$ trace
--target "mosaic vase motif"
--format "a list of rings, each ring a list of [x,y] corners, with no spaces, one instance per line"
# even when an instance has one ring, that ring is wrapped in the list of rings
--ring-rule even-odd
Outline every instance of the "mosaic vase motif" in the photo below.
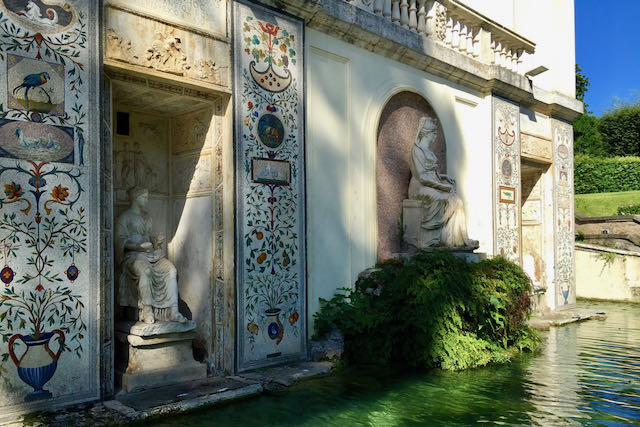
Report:
[[[48,390],[44,390],[43,387],[53,376],[57,367],[57,362],[62,351],[65,339],[64,333],[57,329],[50,332],[42,334],[37,338],[30,336],[23,336],[19,334],[13,335],[9,341],[9,354],[17,369],[19,377],[27,384],[34,388],[34,391],[25,396],[25,401],[30,401],[49,398],[53,395]],[[14,352],[15,341],[19,339],[28,347],[19,359]],[[58,351],[54,354],[49,347],[49,343],[56,333],[60,336],[60,345]]]

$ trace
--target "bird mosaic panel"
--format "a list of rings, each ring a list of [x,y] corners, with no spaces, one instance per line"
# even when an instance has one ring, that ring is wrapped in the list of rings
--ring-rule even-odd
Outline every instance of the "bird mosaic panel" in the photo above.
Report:
[[[4,88],[0,93],[0,421],[12,414],[94,399],[99,396],[97,309],[99,284],[98,253],[100,246],[98,237],[99,211],[93,195],[98,194],[98,155],[84,156],[85,144],[98,136],[98,111],[89,102],[90,92],[97,97],[97,3],[74,0],[0,0],[0,86]],[[87,145],[87,150],[95,154],[96,144]]]

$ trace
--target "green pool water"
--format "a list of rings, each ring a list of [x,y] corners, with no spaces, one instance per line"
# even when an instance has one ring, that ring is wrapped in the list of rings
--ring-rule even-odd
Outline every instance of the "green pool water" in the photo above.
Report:
[[[607,312],[607,320],[593,320],[541,332],[543,344],[541,352],[520,357],[509,365],[493,366],[463,372],[423,371],[408,371],[398,369],[349,369],[334,375],[302,382],[282,392],[208,408],[187,415],[157,420],[147,424],[162,426],[392,426],[427,425],[466,425],[478,423],[517,425],[569,425],[574,424],[616,426],[640,424],[640,304],[580,303],[581,307],[602,309]]]

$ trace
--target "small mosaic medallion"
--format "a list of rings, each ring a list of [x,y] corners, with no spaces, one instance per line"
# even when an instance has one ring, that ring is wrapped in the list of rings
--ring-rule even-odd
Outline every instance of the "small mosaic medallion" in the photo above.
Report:
[[[76,264],[72,264],[66,269],[65,273],[68,279],[72,282],[73,282],[78,278],[80,271],[75,265]]]
[[[285,131],[283,123],[278,117],[273,114],[268,114],[268,113],[261,116],[258,122],[258,127],[257,125],[259,140],[269,149],[275,150],[279,148],[283,143],[285,139]]]
[[[1,271],[0,269],[0,279],[5,285],[9,285],[13,280],[15,276],[14,272],[9,266],[5,266]]]

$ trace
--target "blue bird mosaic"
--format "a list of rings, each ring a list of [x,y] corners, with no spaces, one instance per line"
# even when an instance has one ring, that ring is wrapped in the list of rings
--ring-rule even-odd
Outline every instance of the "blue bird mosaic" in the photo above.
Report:
[[[40,86],[46,83],[50,79],[50,75],[46,72],[30,74],[24,77],[22,84],[21,84],[13,89],[14,96],[18,90],[25,87],[25,94],[26,108],[30,107],[29,106],[28,91],[32,88]]]

